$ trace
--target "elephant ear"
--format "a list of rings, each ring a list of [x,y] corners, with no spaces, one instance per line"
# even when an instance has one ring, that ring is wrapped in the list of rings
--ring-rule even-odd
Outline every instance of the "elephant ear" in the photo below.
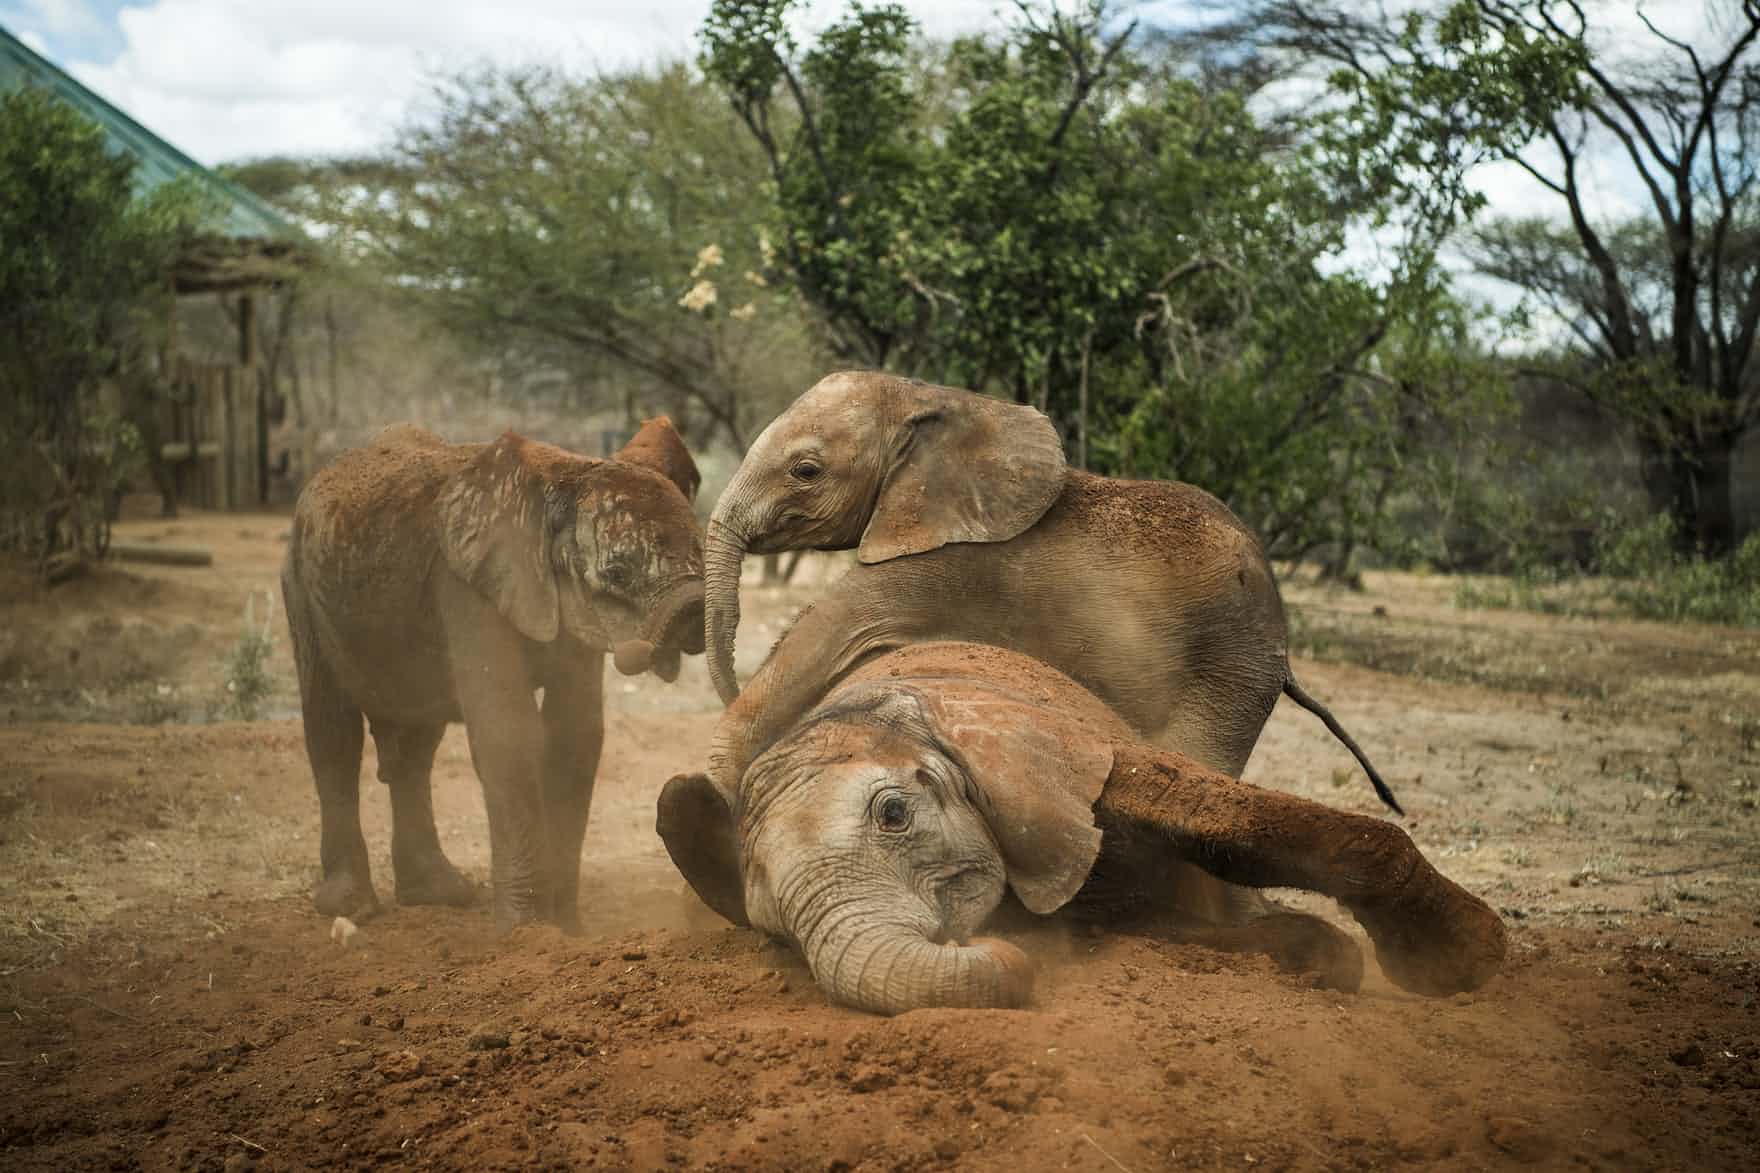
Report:
[[[624,462],[639,464],[657,471],[677,486],[687,501],[694,501],[701,481],[700,473],[687,447],[669,417],[661,416],[643,422],[639,430],[615,455],[614,459]]]
[[[443,491],[439,508],[440,544],[449,567],[487,599],[527,638],[546,643],[556,639],[560,625],[560,600],[550,541],[553,530],[566,528],[568,518],[552,519],[546,481],[529,458],[530,443],[510,431],[482,449]]]
[[[1068,472],[1062,447],[1051,421],[1037,410],[961,390],[925,386],[912,405],[857,553],[861,563],[876,563],[958,542],[1002,542],[1017,536],[1039,520],[1060,495]]]
[[[749,924],[745,907],[736,824],[727,798],[705,774],[675,775],[664,785],[657,801],[656,829],[675,865],[704,903],[735,925],[744,927]]]
[[[965,768],[974,790],[973,796],[1000,848],[1010,886],[1023,905],[1036,914],[1048,914],[1070,901],[1086,881],[1100,850],[1102,835],[1094,820],[1094,808],[1113,766],[1112,740],[1079,719],[997,683],[947,678],[923,682],[920,694],[937,736]]]

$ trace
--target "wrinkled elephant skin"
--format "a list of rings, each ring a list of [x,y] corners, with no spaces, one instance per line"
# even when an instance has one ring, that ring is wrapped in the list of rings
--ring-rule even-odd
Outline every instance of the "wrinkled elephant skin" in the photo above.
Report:
[[[747,765],[863,660],[896,647],[929,640],[966,640],[1019,650],[1068,674],[1111,706],[1139,736],[1233,776],[1242,772],[1265,722],[1282,694],[1317,714],[1360,762],[1388,806],[1399,807],[1365,756],[1326,709],[1300,688],[1289,670],[1286,617],[1269,564],[1255,535],[1217,499],[1192,485],[1108,479],[1069,469],[1052,423],[1030,407],[872,372],[831,374],[801,396],[759,435],[714,507],[706,537],[706,652],[710,672],[728,708],[717,732],[709,773],[730,791]],[[743,556],[801,549],[856,549],[859,562],[801,617],[741,692],[732,668]]]
[[[1145,743],[1097,697],[1049,666],[1014,652],[978,644],[923,643],[874,658],[853,671],[814,709],[753,762],[729,797],[704,775],[675,776],[661,792],[658,827],[670,854],[703,900],[730,918],[794,942],[833,1001],[884,1014],[932,1006],[1004,1007],[1021,1005],[1031,994],[1032,965],[1018,947],[978,935],[1008,892],[1029,912],[1047,916],[1066,906],[1105,918],[1185,908],[1176,888],[1198,872],[1235,886],[1304,888],[1338,899],[1369,932],[1385,975],[1408,990],[1435,996],[1478,988],[1500,969],[1506,948],[1504,925],[1488,906],[1438,873],[1397,826],[1239,782],[1184,755]],[[1352,939],[1320,919],[1281,911],[1189,923],[1186,940],[1269,953],[1290,969],[1313,970],[1327,985],[1355,990],[1363,961]]]

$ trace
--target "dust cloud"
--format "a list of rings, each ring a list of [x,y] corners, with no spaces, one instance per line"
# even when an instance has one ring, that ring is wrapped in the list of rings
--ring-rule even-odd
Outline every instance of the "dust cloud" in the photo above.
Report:
[[[704,761],[719,704],[698,656],[674,683],[606,674],[607,735],[583,857],[581,937],[539,926],[496,937],[484,901],[467,910],[391,906],[387,802],[367,742],[362,814],[385,909],[341,949],[309,902],[317,863],[317,804],[303,753],[284,627],[276,630],[260,720],[212,722],[247,593],[275,583],[284,516],[124,521],[129,539],[211,547],[212,568],[114,566],[43,596],[9,581],[0,602],[0,1104],[0,1151],[8,1168],[287,1168],[408,1161],[431,1167],[1124,1169],[1559,1166],[1736,1168],[1752,1163],[1760,1132],[1760,982],[1754,792],[1757,636],[1726,631],[1603,624],[1454,611],[1441,587],[1373,576],[1361,598],[1294,584],[1286,594],[1336,658],[1374,647],[1410,653],[1396,672],[1301,658],[1297,669],[1369,749],[1412,812],[1404,826],[1437,867],[1502,910],[1512,933],[1507,970],[1475,995],[1418,999],[1385,982],[1359,929],[1326,900],[1275,895],[1352,933],[1370,960],[1359,994],[1320,989],[1264,959],[1180,944],[1139,925],[1096,929],[1060,917],[1001,926],[1039,965],[1033,1006],[1018,1012],[919,1011],[886,1021],[829,1007],[794,953],[719,920],[688,893],[653,833],[653,797],[666,776]],[[1285,704],[1268,725],[1247,779],[1372,814],[1375,798],[1317,721]],[[433,802],[445,851],[483,884],[490,859],[481,795],[461,729],[450,731],[436,758]],[[828,558],[790,588],[760,586],[751,560],[738,667],[748,676],[787,620],[843,564]],[[1498,680],[1536,656],[1563,672],[1584,661],[1609,685],[1593,697]]]

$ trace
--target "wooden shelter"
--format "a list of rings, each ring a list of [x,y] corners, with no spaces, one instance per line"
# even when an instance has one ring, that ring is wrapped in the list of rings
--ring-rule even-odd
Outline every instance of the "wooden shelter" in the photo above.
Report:
[[[0,92],[32,85],[56,96],[102,127],[111,149],[135,159],[134,182],[137,196],[174,181],[193,182],[211,208],[200,234],[178,258],[170,277],[178,297],[207,294],[238,298],[238,347],[236,361],[218,364],[195,361],[177,352],[175,314],[160,368],[170,393],[159,407],[160,458],[173,468],[178,502],[209,508],[252,508],[266,502],[268,477],[266,401],[271,394],[256,348],[255,298],[296,275],[311,257],[305,233],[258,196],[216,174],[152,132],[0,27]]]

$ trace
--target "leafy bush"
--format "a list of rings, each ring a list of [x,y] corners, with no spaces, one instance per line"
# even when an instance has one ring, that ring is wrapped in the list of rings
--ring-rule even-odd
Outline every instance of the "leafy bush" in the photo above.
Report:
[[[1625,525],[1609,518],[1595,540],[1594,576],[1542,562],[1523,565],[1505,579],[1488,582],[1464,578],[1456,585],[1454,605],[1463,608],[1519,609],[1550,614],[1582,614],[1613,609],[1642,618],[1673,622],[1693,622],[1760,627],[1760,533],[1751,534],[1728,559],[1718,560],[1678,554],[1673,519],[1664,513],[1642,523]]]
[[[200,206],[190,187],[165,184],[139,199],[133,189],[134,161],[111,151],[101,128],[53,96],[29,87],[0,96],[0,323],[0,449],[9,455],[0,473],[0,547],[21,549],[43,563],[61,548],[86,553],[100,551],[107,537],[106,504],[139,444],[135,429],[100,409],[99,388],[143,365],[163,317],[169,266],[199,219]]]
[[[1644,524],[1609,535],[1601,551],[1601,570],[1610,580],[1610,596],[1622,607],[1641,617],[1665,620],[1760,626],[1760,531],[1750,535],[1728,559],[1716,560],[1678,555],[1674,522],[1665,513]]]

